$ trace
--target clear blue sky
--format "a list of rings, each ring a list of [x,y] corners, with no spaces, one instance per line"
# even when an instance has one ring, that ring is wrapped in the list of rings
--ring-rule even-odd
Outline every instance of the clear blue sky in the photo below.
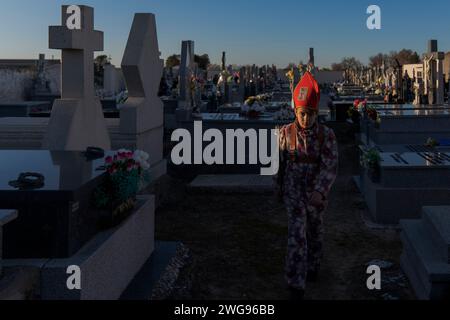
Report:
[[[115,64],[120,64],[133,16],[137,12],[150,12],[156,14],[160,49],[163,58],[174,53],[180,53],[181,40],[194,40],[196,53],[208,53],[213,63],[219,63],[222,51],[227,51],[227,64],[276,64],[282,68],[290,62],[307,61],[309,46],[316,49],[316,65],[327,66],[345,56],[354,56],[366,63],[369,56],[376,53],[409,48],[422,53],[426,51],[427,39],[438,38],[440,51],[450,51],[450,0],[409,1],[405,0],[388,1],[382,0],[315,0],[311,1],[295,0],[98,0],[69,2],[57,0],[2,0],[0,8],[0,58],[35,58],[40,52],[59,57],[59,50],[48,50],[48,26],[60,24],[60,5],[65,4],[86,4],[95,7],[96,29],[105,31],[105,53],[111,55]],[[378,4],[382,10],[382,31],[369,31],[366,27],[366,9],[371,4]]]

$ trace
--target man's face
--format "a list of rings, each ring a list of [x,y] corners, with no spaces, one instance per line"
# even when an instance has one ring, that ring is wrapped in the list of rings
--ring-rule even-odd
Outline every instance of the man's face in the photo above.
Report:
[[[308,129],[312,127],[313,127],[316,122],[317,118],[317,114],[315,111],[298,108],[296,112],[297,120],[300,126],[304,129]]]

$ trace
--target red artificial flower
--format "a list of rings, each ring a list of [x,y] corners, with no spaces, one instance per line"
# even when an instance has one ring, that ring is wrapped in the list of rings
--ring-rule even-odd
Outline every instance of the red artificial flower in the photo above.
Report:
[[[356,99],[353,104],[356,109],[359,105],[361,101],[358,99]]]
[[[110,156],[108,156],[107,158],[106,156],[105,163],[108,164],[112,164],[113,160],[114,159]]]

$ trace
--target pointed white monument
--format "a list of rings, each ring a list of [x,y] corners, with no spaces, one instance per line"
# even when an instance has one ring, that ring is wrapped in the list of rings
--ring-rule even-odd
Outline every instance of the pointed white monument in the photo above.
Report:
[[[165,173],[165,164],[163,160],[164,108],[162,101],[158,96],[158,92],[163,70],[164,62],[160,57],[157,34],[155,15],[150,13],[139,13],[135,15],[121,65],[128,91],[128,99],[120,111],[120,134],[127,139],[125,147],[122,143],[121,147],[143,150],[149,153],[152,173],[153,178]]]
[[[54,102],[51,117],[43,144],[44,149],[55,150],[67,150],[82,151],[89,147],[99,147],[106,150],[111,148],[110,139],[100,102],[94,92],[94,51],[103,51],[103,32],[94,30],[94,9],[86,6],[79,6],[80,29],[69,29],[67,25],[73,18],[74,11],[68,10],[74,6],[62,6],[62,26],[49,26],[49,48],[62,50],[62,97]]]

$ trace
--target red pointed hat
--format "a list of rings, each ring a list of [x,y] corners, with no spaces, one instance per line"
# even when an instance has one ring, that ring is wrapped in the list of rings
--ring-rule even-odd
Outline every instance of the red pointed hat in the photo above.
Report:
[[[310,72],[306,72],[296,87],[294,91],[294,96],[293,98],[296,109],[301,108],[312,109],[310,110],[318,111],[318,108],[320,100],[320,92],[319,85]]]

